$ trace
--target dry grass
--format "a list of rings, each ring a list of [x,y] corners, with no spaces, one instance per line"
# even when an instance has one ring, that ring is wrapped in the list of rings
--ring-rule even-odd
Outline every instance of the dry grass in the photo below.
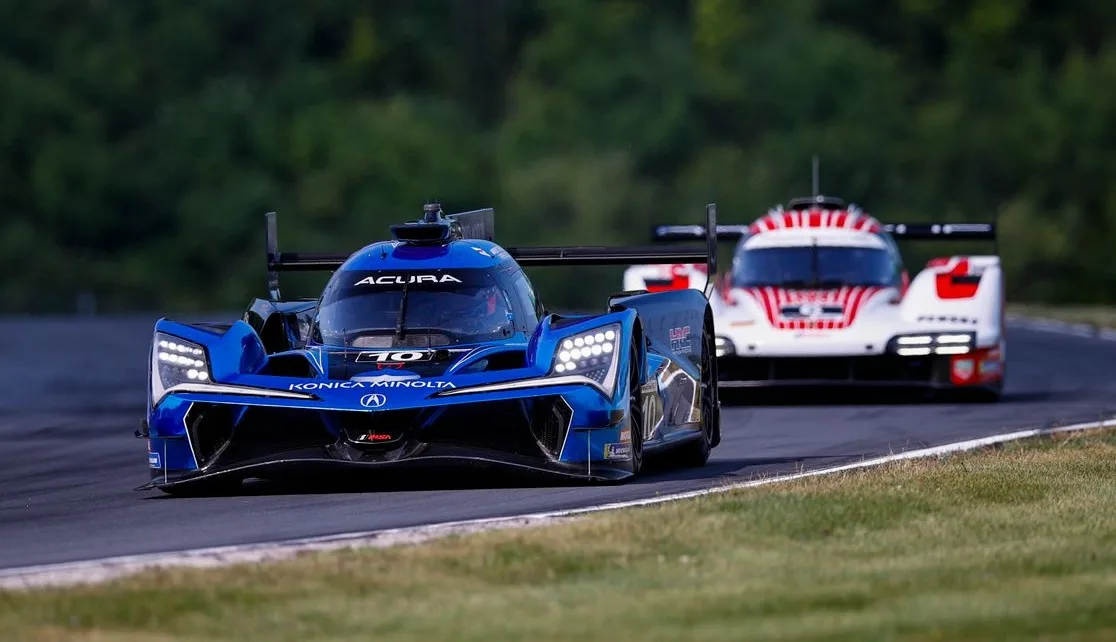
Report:
[[[1116,439],[1107,432],[1083,437],[1036,440],[996,450],[914,462],[660,506],[609,513],[546,528],[488,533],[402,548],[313,555],[282,563],[206,571],[184,570],[154,572],[96,587],[0,594],[0,638],[22,640],[486,640],[806,640],[1113,639],[1116,635]]]

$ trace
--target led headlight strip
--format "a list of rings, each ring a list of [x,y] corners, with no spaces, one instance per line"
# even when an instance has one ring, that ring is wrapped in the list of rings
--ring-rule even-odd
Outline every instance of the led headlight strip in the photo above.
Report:
[[[159,333],[156,337],[156,344],[157,358],[159,363],[160,375],[166,374],[173,378],[180,378],[184,376],[187,380],[196,381],[207,381],[210,377],[207,359],[204,349],[197,344]]]
[[[716,356],[719,357],[736,354],[735,346],[731,340],[721,336],[715,337]]]
[[[941,334],[926,334],[902,336],[896,338],[896,353],[901,356],[923,356],[933,354],[946,355],[965,354],[971,351],[975,343],[975,335],[971,333],[945,333]]]
[[[557,347],[552,364],[550,377],[559,377],[572,375],[584,377],[600,385],[607,394],[611,395],[614,391],[617,366],[617,355],[619,354],[620,326],[613,324],[576,334],[562,339]]]
[[[208,357],[204,348],[199,344],[177,337],[156,331],[153,338],[150,374],[151,402],[156,405],[171,388],[185,384],[205,384],[212,381],[212,374],[209,368]]]
[[[612,360],[611,356],[616,348],[615,341],[618,333],[613,329],[609,328],[565,339],[561,343],[553,364],[553,371],[560,374],[569,373],[584,373],[602,369],[607,369]]]

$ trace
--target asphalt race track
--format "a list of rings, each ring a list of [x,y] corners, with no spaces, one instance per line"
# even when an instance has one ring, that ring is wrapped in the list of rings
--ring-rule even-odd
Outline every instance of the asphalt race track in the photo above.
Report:
[[[1008,385],[1004,402],[993,405],[906,403],[726,407],[723,414],[724,440],[704,469],[665,470],[625,485],[599,487],[530,485],[497,480],[459,479],[451,483],[444,480],[394,480],[375,491],[256,488],[244,496],[188,499],[169,498],[157,491],[133,491],[149,478],[143,441],[133,437],[143,411],[147,347],[153,318],[67,320],[0,320],[0,536],[0,568],[219,545],[236,544],[568,508],[683,490],[775,472],[824,466],[905,449],[929,446],[1054,423],[1088,421],[1116,414],[1116,342],[1010,327]]]

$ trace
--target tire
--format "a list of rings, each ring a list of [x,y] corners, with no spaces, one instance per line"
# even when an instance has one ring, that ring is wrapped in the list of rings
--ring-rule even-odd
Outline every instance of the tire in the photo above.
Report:
[[[720,425],[719,398],[716,373],[715,345],[711,329],[707,323],[702,335],[701,378],[699,384],[700,388],[701,434],[700,438],[686,445],[681,458],[682,465],[689,467],[700,467],[706,464],[713,448],[720,440]]]
[[[630,430],[632,476],[640,474],[643,464],[643,435],[644,413],[640,375],[640,362],[638,345],[633,343],[631,353],[629,378],[628,423]]]
[[[711,318],[708,325],[709,343],[709,355],[707,365],[710,375],[708,382],[712,399],[713,417],[713,432],[711,442],[711,447],[717,447],[721,442],[722,435],[721,420],[721,403],[718,359],[716,355],[715,334]],[[705,367],[703,367],[703,380],[705,376]]]

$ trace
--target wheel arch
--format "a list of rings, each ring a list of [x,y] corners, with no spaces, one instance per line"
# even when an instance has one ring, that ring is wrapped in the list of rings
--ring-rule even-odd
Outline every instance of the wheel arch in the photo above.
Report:
[[[647,379],[647,344],[640,317],[637,315],[633,321],[632,332],[632,340],[633,348],[636,352],[635,356],[637,357],[639,369],[639,380],[642,385]]]

